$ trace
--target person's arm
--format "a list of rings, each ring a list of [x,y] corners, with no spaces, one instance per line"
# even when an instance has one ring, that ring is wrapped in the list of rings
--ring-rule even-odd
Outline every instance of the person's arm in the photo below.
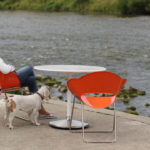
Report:
[[[14,71],[15,69],[15,67],[11,65],[7,64],[3,61],[4,60],[0,58],[0,71],[5,74],[7,74]]]

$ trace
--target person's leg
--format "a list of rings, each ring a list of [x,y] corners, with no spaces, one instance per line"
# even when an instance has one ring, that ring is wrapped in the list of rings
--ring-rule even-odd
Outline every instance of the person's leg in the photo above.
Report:
[[[23,85],[28,87],[30,92],[32,93],[36,93],[38,90],[37,83],[35,77],[36,76],[31,75],[33,76],[29,76],[25,84]]]
[[[21,86],[23,87],[27,86],[28,87],[30,92],[34,93],[38,91],[38,88],[35,77],[32,66],[26,66],[22,68],[17,71],[18,77],[19,77]]]
[[[41,109],[39,110],[39,114],[48,115],[50,115],[50,113],[46,111],[44,107],[42,106],[44,105],[41,105]]]
[[[23,87],[27,86],[28,87],[30,92],[33,93],[37,92],[38,90],[38,88],[34,73],[32,66],[26,66],[22,68],[17,71],[18,77],[19,77],[21,86]],[[50,113],[46,111],[42,104],[41,105],[41,110],[39,112],[40,114],[45,115],[50,115]]]

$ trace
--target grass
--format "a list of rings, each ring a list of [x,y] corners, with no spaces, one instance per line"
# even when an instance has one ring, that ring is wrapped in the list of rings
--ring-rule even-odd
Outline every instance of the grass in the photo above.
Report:
[[[3,10],[29,10],[55,12],[53,11],[58,12],[68,11],[90,13],[110,14],[113,15],[138,15],[149,15],[150,13],[150,0],[0,0],[0,9]]]

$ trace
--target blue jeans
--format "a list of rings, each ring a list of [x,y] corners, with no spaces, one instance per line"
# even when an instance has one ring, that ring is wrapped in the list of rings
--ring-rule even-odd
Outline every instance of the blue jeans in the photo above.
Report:
[[[28,87],[30,92],[34,93],[38,91],[38,88],[34,73],[33,68],[30,66],[26,66],[22,68],[17,71],[18,76],[20,80],[21,87],[23,87],[27,86]]]

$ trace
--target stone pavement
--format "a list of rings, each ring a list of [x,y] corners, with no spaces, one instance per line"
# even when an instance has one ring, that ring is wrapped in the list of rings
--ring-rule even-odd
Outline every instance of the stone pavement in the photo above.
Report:
[[[0,150],[58,150],[116,150],[150,150],[150,118],[146,117],[132,115],[121,112],[117,112],[117,143],[107,143],[97,144],[85,143],[82,141],[82,137],[81,133],[71,133],[67,130],[53,128],[48,125],[49,121],[62,119],[66,119],[66,111],[67,103],[65,102],[54,100],[52,100],[48,103],[44,104],[47,110],[53,113],[57,116],[57,119],[48,119],[38,120],[42,124],[38,126],[33,125],[28,121],[21,120],[16,118],[14,120],[14,129],[9,131],[9,128],[5,126],[4,119],[3,120],[4,112],[4,103],[0,100]],[[86,130],[96,129],[100,128],[101,129],[110,129],[112,121],[112,111],[104,109],[97,110],[93,110],[85,106],[86,111],[85,112],[85,120],[89,123],[90,127]],[[81,120],[80,104],[77,104],[74,114],[74,119]],[[108,138],[110,134],[102,134],[98,133],[100,134],[95,134],[91,136],[91,138],[104,139]],[[26,113],[22,112],[17,115],[21,116],[26,117]],[[88,137],[90,136],[88,133]]]

